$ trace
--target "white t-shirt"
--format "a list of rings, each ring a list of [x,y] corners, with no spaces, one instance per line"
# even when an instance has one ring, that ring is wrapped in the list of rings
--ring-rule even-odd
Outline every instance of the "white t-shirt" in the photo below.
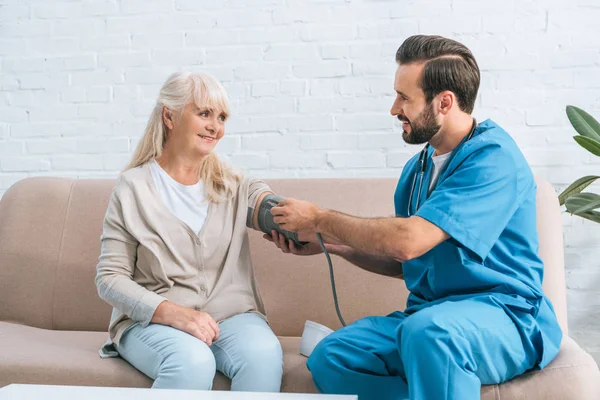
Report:
[[[203,226],[207,216],[208,210],[208,202],[206,201],[206,195],[204,182],[200,181],[193,185],[184,185],[176,181],[163,170],[154,159],[151,163],[151,170],[154,182],[160,194],[162,199],[171,212],[190,227],[192,230],[198,234]]]
[[[437,182],[440,172],[443,167],[445,163],[452,153],[453,152],[449,152],[442,155],[436,156],[432,156],[433,168],[428,193],[431,193]]]

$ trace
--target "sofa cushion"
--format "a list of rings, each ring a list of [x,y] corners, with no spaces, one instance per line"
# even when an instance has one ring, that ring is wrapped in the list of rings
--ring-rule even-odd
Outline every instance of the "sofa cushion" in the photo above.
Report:
[[[569,337],[564,337],[559,354],[545,369],[529,372],[513,380],[494,387],[494,391],[482,396],[482,400],[590,400],[600,399],[600,373],[597,365],[592,357],[582,349]]]
[[[13,383],[95,386],[136,387],[151,387],[152,381],[120,358],[101,359],[98,354],[98,350],[107,339],[107,333],[88,331],[62,331],[48,330],[0,321],[0,353],[2,357],[0,364],[0,387]],[[299,354],[300,338],[280,337],[284,354],[285,369],[282,387],[282,391],[315,393],[316,390],[305,364],[306,358]],[[230,381],[218,372],[214,384],[214,389],[221,390],[229,389]]]
[[[0,364],[0,387],[13,383],[54,384],[63,385],[137,387],[150,387],[152,381],[120,358],[102,359],[98,356],[98,348],[106,341],[107,333],[83,331],[53,331],[0,321],[0,352],[4,360]],[[566,336],[560,354],[545,370],[528,373],[510,382],[497,386],[487,386],[482,389],[482,400],[553,400],[598,399],[600,382],[598,368],[591,357],[572,340]],[[284,354],[284,372],[282,391],[287,392],[316,393],[315,387],[305,364],[306,358],[299,354],[300,337],[280,337]],[[229,389],[229,380],[219,373],[215,377],[214,389],[221,390]]]
[[[16,383],[97,386],[145,387],[151,386],[152,381],[136,370],[120,358],[104,359],[99,358],[98,350],[108,337],[108,333],[85,331],[55,331],[4,322],[0,322],[0,353],[2,357],[0,364],[0,386]]]

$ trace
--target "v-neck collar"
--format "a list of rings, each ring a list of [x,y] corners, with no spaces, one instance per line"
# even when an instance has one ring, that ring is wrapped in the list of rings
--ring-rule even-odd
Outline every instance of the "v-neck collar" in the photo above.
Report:
[[[177,220],[179,224],[185,228],[192,237],[202,239],[207,226],[210,221],[213,209],[213,202],[209,201],[208,204],[207,216],[202,227],[198,233],[194,232],[192,228],[186,223],[174,214],[165,203],[162,198],[152,175],[150,161],[141,166],[144,170],[144,176],[151,192],[155,200],[164,213],[172,219]]]

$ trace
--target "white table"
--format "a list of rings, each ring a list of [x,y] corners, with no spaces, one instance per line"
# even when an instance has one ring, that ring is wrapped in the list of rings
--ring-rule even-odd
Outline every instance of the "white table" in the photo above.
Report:
[[[36,399],[53,400],[73,400],[77,399],[96,400],[162,400],[170,399],[179,400],[358,400],[357,395],[332,395],[310,394],[276,393],[258,393],[242,392],[177,390],[126,388],[71,386],[33,385],[25,384],[11,384],[0,389],[0,400],[32,400]]]

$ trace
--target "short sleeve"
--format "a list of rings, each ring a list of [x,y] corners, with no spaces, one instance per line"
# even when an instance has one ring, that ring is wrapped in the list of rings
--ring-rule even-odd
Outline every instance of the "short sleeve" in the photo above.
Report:
[[[484,259],[507,226],[518,207],[518,169],[510,152],[499,145],[487,145],[470,153],[450,175],[443,179],[419,209],[416,215],[429,221],[443,230],[451,237]]]

